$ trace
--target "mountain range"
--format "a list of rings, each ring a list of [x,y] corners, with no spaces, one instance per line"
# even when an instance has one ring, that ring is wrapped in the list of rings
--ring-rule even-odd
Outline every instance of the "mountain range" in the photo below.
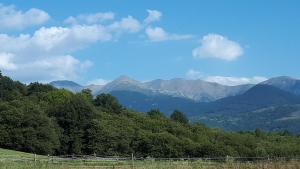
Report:
[[[227,86],[215,83],[208,82],[201,80],[187,80],[179,78],[168,80],[164,80],[160,79],[147,82],[140,82],[126,76],[122,76],[107,84],[102,86],[94,85],[82,86],[70,81],[58,81],[49,83],[56,87],[68,89],[76,93],[82,89],[87,88],[91,89],[94,95],[101,93],[110,93],[119,99],[122,104],[129,108],[144,112],[157,108],[169,116],[175,109],[185,112],[191,121],[203,123],[211,127],[216,127],[228,130],[252,130],[259,128],[270,131],[287,130],[296,133],[300,133],[300,80],[284,76],[272,78],[259,84],[251,84],[235,86]]]
[[[93,94],[96,95],[100,93],[108,93],[114,91],[129,91],[141,93],[147,95],[165,95],[175,97],[190,99],[199,102],[208,102],[216,100],[225,97],[238,95],[243,93],[255,85],[251,84],[234,86],[227,86],[216,83],[209,82],[201,80],[188,80],[180,78],[177,78],[169,80],[165,80],[159,79],[151,81],[145,82],[140,82],[126,76],[121,76],[116,79],[105,85],[95,85],[83,86],[71,81],[54,81],[50,83],[52,85],[58,88],[64,88],[74,92],[77,92],[85,88],[91,89]]]

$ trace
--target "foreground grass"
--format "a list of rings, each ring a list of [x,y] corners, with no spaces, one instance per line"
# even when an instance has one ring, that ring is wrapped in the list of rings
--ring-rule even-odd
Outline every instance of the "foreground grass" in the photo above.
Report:
[[[17,151],[11,150],[0,148],[0,159],[7,158],[32,158],[32,159],[34,158],[34,154],[28,153]],[[48,158],[46,157],[48,156],[37,155],[36,157],[40,159]]]
[[[230,162],[224,163],[226,162],[221,163],[205,161],[150,161],[134,161],[134,163],[131,161],[124,161],[108,160],[104,161],[94,160],[69,160],[57,158],[53,161],[49,157],[40,155],[36,156],[37,161],[35,163],[33,154],[10,150],[0,148],[0,169],[91,169],[89,168],[98,169],[300,169],[300,161],[278,161],[272,162],[272,161],[249,163]]]
[[[238,162],[230,163],[220,163],[198,162],[166,162],[136,163],[133,168],[132,165],[123,164],[119,165],[106,165],[108,166],[98,165],[100,166],[94,165],[90,166],[90,165],[79,164],[75,165],[71,164],[54,164],[43,162],[39,163],[29,162],[0,162],[0,169],[80,169],[86,169],[90,168],[99,169],[133,169],[131,168],[138,169],[300,169],[300,163],[296,161],[291,161],[287,162],[270,162],[248,163],[236,163]]]

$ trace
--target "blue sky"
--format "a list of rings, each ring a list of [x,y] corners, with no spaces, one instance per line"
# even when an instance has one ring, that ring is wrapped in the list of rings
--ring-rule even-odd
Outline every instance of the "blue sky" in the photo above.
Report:
[[[190,79],[202,79],[229,85],[233,85],[245,83],[256,83],[270,77],[285,75],[296,77],[300,77],[300,42],[300,1],[290,1],[268,0],[260,1],[212,0],[202,1],[198,0],[180,1],[126,1],[114,0],[64,1],[52,0],[47,1],[25,0],[2,0],[0,11],[0,40],[1,44],[0,51],[0,69],[3,73],[23,82],[39,81],[44,82],[60,79],[73,80],[82,84],[93,83],[102,84],[121,75],[126,75],[142,81],[160,78],[167,79],[178,77]]]

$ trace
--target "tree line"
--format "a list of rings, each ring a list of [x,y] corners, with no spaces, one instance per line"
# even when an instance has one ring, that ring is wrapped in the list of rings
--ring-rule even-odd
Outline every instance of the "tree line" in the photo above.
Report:
[[[218,157],[230,156],[251,157],[277,157],[300,156],[300,136],[292,135],[286,131],[274,133],[265,132],[258,129],[254,131],[232,132],[227,132],[220,129],[215,129],[209,128],[201,124],[194,124],[189,122],[184,113],[177,110],[168,118],[163,113],[158,110],[153,109],[146,113],[137,112],[126,108],[121,105],[116,98],[109,94],[103,94],[93,97],[90,90],[85,89],[80,92],[75,94],[63,89],[57,89],[47,84],[33,83],[26,85],[5,76],[0,73],[0,147],[34,153],[40,154],[63,155],[69,155],[73,154],[82,155],[96,154],[100,156],[127,156],[133,153],[138,157]]]

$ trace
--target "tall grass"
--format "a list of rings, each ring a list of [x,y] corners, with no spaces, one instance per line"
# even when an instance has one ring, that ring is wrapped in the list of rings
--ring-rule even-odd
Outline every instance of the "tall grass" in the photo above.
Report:
[[[74,169],[86,169],[90,168],[97,169],[152,169],[300,169],[300,165],[299,161],[279,162],[269,162],[247,163],[240,163],[236,162],[224,163],[218,163],[200,162],[202,161],[194,162],[181,161],[173,162],[175,161],[166,162],[168,161],[160,162],[138,162],[134,164],[134,166],[127,164],[120,164],[104,165],[106,166],[100,165],[87,165],[78,163],[74,164],[54,164],[46,162],[5,162],[1,161],[0,164],[0,169]]]

